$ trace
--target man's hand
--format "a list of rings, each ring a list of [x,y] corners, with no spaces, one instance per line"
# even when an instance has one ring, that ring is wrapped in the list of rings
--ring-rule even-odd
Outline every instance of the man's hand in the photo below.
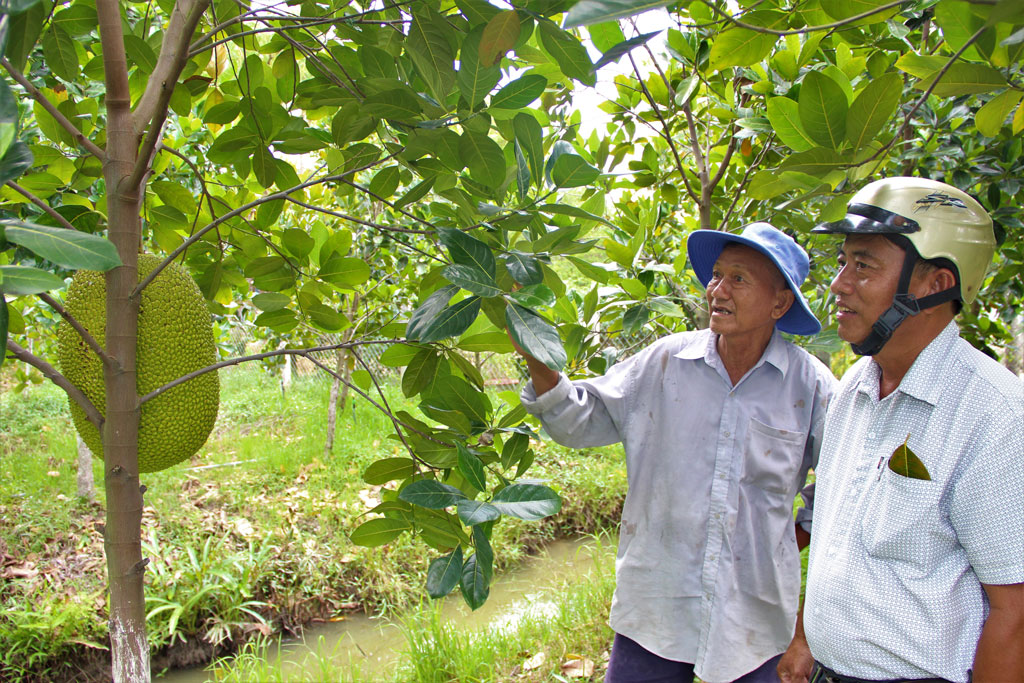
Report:
[[[974,661],[974,680],[978,683],[1024,683],[1024,583],[1003,585],[982,584],[990,603],[990,611],[982,630]]]
[[[538,397],[550,390],[558,383],[560,376],[558,372],[549,368],[524,350],[515,340],[509,331],[509,338],[516,352],[526,360],[531,379],[535,392]]]
[[[806,641],[794,639],[782,657],[777,668],[779,678],[782,683],[808,683],[814,667],[814,660]]]

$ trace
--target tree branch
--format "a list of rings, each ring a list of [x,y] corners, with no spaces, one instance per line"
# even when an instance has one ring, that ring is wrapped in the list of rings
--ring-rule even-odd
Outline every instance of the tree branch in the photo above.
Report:
[[[116,367],[116,360],[110,357],[89,331],[82,326],[80,322],[68,313],[59,302],[49,295],[45,293],[38,293],[38,298],[47,304],[57,312],[60,316],[66,320],[85,342],[101,360],[105,366]]]
[[[72,136],[81,147],[102,161],[106,160],[106,153],[90,140],[53,105],[40,90],[30,83],[24,75],[20,72],[4,57],[0,57],[0,64],[12,77],[35,100]]]
[[[51,365],[42,359],[36,356],[10,339],[7,339],[7,350],[17,359],[39,370],[48,379],[66,392],[68,396],[82,408],[88,420],[102,432],[104,419],[95,406],[84,393]]]
[[[284,199],[310,210],[321,213],[369,227],[386,231],[424,235],[429,234],[431,231],[388,226],[371,222],[338,212],[306,203],[290,196],[286,196]]]
[[[159,57],[153,73],[149,78],[146,89],[139,101],[133,115],[133,127],[139,136],[148,128],[146,139],[139,151],[132,174],[125,182],[129,188],[139,184],[150,167],[151,158],[159,141],[168,112],[169,103],[178,79],[188,60],[188,42],[195,31],[199,21],[209,4],[210,0],[181,0],[175,6],[165,33]]]
[[[703,0],[705,5],[715,13],[734,25],[751,31],[778,36],[796,35],[840,28],[851,25],[860,20],[885,11],[902,6],[906,0],[895,0],[839,21],[828,24],[807,27],[800,29],[781,31],[753,25],[740,21],[707,0]]]
[[[63,227],[70,230],[78,230],[60,214],[32,193],[19,185],[12,180],[6,182],[6,184],[13,189],[27,198],[34,204],[56,221]]]

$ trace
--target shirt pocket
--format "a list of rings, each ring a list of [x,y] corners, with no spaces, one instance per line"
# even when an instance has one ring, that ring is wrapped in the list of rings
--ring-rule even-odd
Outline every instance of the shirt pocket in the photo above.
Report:
[[[882,475],[876,483],[860,522],[862,539],[866,550],[872,556],[920,564],[927,561],[927,550],[931,541],[929,531],[934,529],[940,510],[942,487],[938,481],[911,478],[900,475],[882,465]]]
[[[774,493],[786,494],[793,490],[796,475],[802,462],[807,433],[793,430],[774,428],[751,417],[749,422],[743,460],[741,483],[754,485],[763,490]]]

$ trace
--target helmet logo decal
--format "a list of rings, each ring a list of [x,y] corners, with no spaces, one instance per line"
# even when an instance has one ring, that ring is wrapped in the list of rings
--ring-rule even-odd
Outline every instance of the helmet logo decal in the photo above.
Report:
[[[929,210],[933,206],[951,206],[966,209],[966,205],[962,200],[940,191],[935,191],[916,201],[914,212],[925,211]]]

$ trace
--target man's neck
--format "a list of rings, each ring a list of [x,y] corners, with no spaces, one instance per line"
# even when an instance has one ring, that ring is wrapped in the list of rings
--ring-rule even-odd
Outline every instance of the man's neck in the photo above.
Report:
[[[763,355],[771,339],[774,328],[763,334],[750,333],[739,336],[718,335],[716,345],[717,350],[733,386],[737,384],[747,372],[756,365]]]
[[[896,390],[920,354],[945,328],[952,318],[945,316],[932,316],[928,318],[916,320],[912,318],[900,326],[878,354],[873,357],[880,368],[879,389],[879,399],[884,398]]]

